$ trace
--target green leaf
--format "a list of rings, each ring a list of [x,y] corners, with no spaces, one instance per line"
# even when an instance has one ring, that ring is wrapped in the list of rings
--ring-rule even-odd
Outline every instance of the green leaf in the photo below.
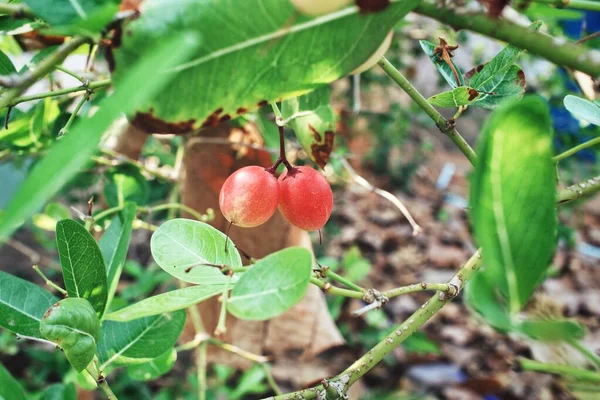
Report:
[[[157,74],[156,71],[166,69],[185,60],[197,43],[196,36],[180,35],[170,40],[163,40],[159,47],[144,46],[146,56],[141,59],[139,63],[128,68],[127,74],[120,74],[118,89],[115,93],[101,102],[98,110],[91,118],[79,120],[66,136],[52,146],[49,151],[34,167],[0,218],[0,244],[31,215],[40,209],[47,200],[55,194],[72,178],[77,174],[93,154],[104,133],[121,114],[137,108],[146,100],[161,90],[173,76],[169,74]]]
[[[75,387],[73,383],[67,384],[54,384],[47,387],[41,395],[40,400],[77,400],[77,395]]]
[[[102,255],[96,242],[84,226],[74,220],[66,219],[58,222],[56,226],[56,241],[62,269],[65,287],[70,297],[83,298],[90,302],[100,318],[104,312],[107,300],[107,285],[106,270]]]
[[[30,126],[31,114],[24,114],[19,117],[10,121],[8,128],[0,127],[0,143],[4,145],[1,147],[9,147],[26,148],[30,146],[34,143],[34,138],[31,137],[29,128]]]
[[[169,372],[172,368],[177,358],[177,353],[174,349],[170,349],[163,354],[146,363],[131,366],[127,367],[127,373],[133,380],[144,381],[148,381],[153,380]]]
[[[480,91],[493,92],[493,90],[486,90],[483,88],[490,87],[493,82],[497,81],[497,75],[502,73],[511,68],[517,59],[523,52],[523,50],[512,45],[507,46],[470,79],[469,85]],[[528,28],[536,33],[542,26],[542,21],[534,21]]]
[[[465,86],[461,86],[449,91],[444,92],[430,97],[426,100],[431,104],[438,107],[457,107],[474,103],[481,95],[478,91],[471,87]]]
[[[286,100],[282,104],[281,111],[284,119],[290,121],[297,138],[304,150],[314,162],[322,168],[326,165],[333,147],[336,127],[336,116],[331,103],[331,90],[329,86],[324,86],[306,94],[301,96]]]
[[[586,332],[585,328],[580,324],[578,322],[566,320],[526,320],[517,325],[517,330],[526,335],[534,339],[542,341],[565,341],[575,339],[581,339],[585,336]]]
[[[244,273],[234,288],[227,304],[228,311],[238,318],[246,320],[266,320],[281,314],[299,302],[305,294],[310,280],[312,261],[312,255],[307,249],[299,247],[291,247],[271,254],[260,260]]]
[[[16,73],[16,70],[11,60],[10,59],[4,52],[0,51],[0,75],[9,75],[13,73]]]
[[[39,328],[41,320],[46,310],[52,305],[58,301],[56,297],[40,287],[32,283],[16,277],[10,274],[0,271],[0,326],[12,332],[26,336],[42,338]]]
[[[98,339],[100,328],[100,323],[95,311],[91,304],[86,300],[82,298],[66,298],[51,306],[45,313],[40,326],[40,331],[45,338],[61,347],[69,361],[76,371],[80,372],[87,367],[94,357],[96,353],[96,343]]]
[[[498,330],[505,332],[510,331],[512,326],[512,322],[510,316],[507,311],[503,300],[499,297],[495,287],[492,283],[493,278],[487,269],[477,273],[467,285],[465,289],[465,300],[468,305],[477,312],[493,327]]]
[[[588,122],[595,125],[600,126],[600,106],[586,99],[570,95],[567,95],[564,99],[564,104],[567,110],[577,118]]]
[[[203,301],[218,294],[223,292],[223,285],[197,285],[183,288],[171,291],[147,298],[139,302],[106,315],[105,314],[104,320],[125,321],[183,309]]]
[[[35,108],[29,125],[30,135],[38,145],[38,139],[44,136],[51,137],[53,132],[52,131],[53,125],[60,114],[60,110],[57,101],[51,98],[47,98],[38,103]]]
[[[139,169],[132,166],[128,165],[119,167],[109,170],[105,175],[105,183],[103,191],[104,196],[107,203],[110,207],[121,205],[128,201],[141,205],[145,205],[148,201],[150,188],[147,180],[141,173]]]
[[[144,363],[157,357],[173,347],[182,331],[185,321],[186,315],[185,311],[181,310],[173,313],[167,313],[126,322],[105,321],[102,326],[98,350],[99,359],[102,364],[100,368],[102,371],[108,364],[117,363],[123,365]]]
[[[122,270],[126,260],[132,231],[132,226],[136,213],[136,205],[133,203],[126,203],[122,212],[114,218],[108,228],[100,239],[98,245],[106,267],[108,291],[107,296],[107,309],[110,304],[115,294]]]
[[[116,0],[53,0],[50,5],[48,0],[23,0],[32,10],[36,15],[51,24],[59,26],[73,24],[82,21],[93,19],[95,15],[102,12],[104,8],[108,6],[116,12],[118,8]],[[106,19],[107,24],[112,17]]]
[[[432,43],[425,40],[420,40],[419,42],[422,48],[425,53],[430,59],[438,70],[442,76],[448,83],[451,87],[455,88],[458,86],[464,86],[465,84],[464,76],[461,70],[451,61],[453,66],[457,73],[459,78],[459,83],[456,82],[456,78],[452,69],[444,60],[434,53],[436,46]]]
[[[48,231],[54,232],[56,228],[56,225],[59,220],[66,219],[70,218],[71,215],[69,209],[64,205],[60,203],[50,203],[44,208],[44,212],[41,214],[37,214],[33,215],[32,220],[34,224],[39,228]]]
[[[472,182],[470,198],[471,213],[476,240],[483,249],[484,258],[493,280],[508,298],[511,312],[517,312],[526,303],[533,291],[541,281],[550,263],[555,249],[557,224],[555,178],[555,167],[552,161],[552,127],[548,106],[540,97],[529,96],[520,101],[506,103],[496,110],[485,124],[478,146],[478,157]]]
[[[494,109],[503,102],[510,100],[521,98],[525,92],[526,82],[524,74],[520,67],[515,64],[509,68],[499,72],[483,86],[476,88],[480,92],[480,96],[475,101],[473,105],[479,107],[483,107],[489,109]]]
[[[13,400],[26,400],[26,397],[23,388],[19,382],[12,376],[2,363],[0,363],[0,399]]]
[[[206,223],[185,219],[175,219],[162,224],[152,236],[151,241],[151,252],[158,265],[168,273],[185,282],[208,285],[225,284],[228,279],[218,268],[204,265],[205,264],[226,265],[232,267],[242,267],[241,258],[233,243],[228,239],[228,249],[225,253],[225,245],[226,235]]]
[[[128,71],[129,65],[137,59],[140,50],[151,44],[179,35],[181,30],[192,29],[198,32],[203,39],[202,46],[194,52],[189,62],[170,69],[176,76],[171,85],[151,102],[144,104],[136,118],[136,124],[154,132],[186,132],[205,126],[215,125],[272,101],[278,101],[300,95],[348,74],[370,57],[384,40],[394,25],[418,4],[419,0],[402,0],[394,2],[382,12],[361,15],[356,7],[350,7],[313,19],[299,15],[290,2],[278,0],[240,0],[230,3],[218,0],[197,1],[193,0],[148,0],[144,4],[140,17],[125,24],[121,46],[115,49],[116,77]],[[223,23],[236,27],[229,30],[223,30]]]

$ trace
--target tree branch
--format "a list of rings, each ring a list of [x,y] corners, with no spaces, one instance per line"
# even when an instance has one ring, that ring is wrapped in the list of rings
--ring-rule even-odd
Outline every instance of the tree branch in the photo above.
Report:
[[[62,45],[57,51],[51,54],[40,62],[35,68],[21,75],[15,73],[7,76],[0,77],[0,85],[9,89],[4,92],[0,102],[0,109],[4,108],[13,104],[13,101],[27,89],[45,75],[53,70],[57,64],[62,63],[70,53],[74,51],[83,44],[90,40],[84,37],[75,37]]]
[[[421,107],[436,124],[439,129],[450,138],[473,165],[477,157],[474,151],[455,128],[452,124],[441,115],[414,87],[384,56],[378,63],[381,68],[411,97],[414,102]]]
[[[481,13],[461,13],[445,8],[439,8],[429,2],[421,2],[414,11],[420,14],[426,16],[448,25],[458,30],[467,29],[511,44],[519,48],[527,50],[532,54],[546,59],[558,65],[581,71],[595,78],[600,77],[600,52],[576,45],[570,42],[562,42],[542,33],[533,32],[523,26],[518,25],[510,21],[493,19]]]

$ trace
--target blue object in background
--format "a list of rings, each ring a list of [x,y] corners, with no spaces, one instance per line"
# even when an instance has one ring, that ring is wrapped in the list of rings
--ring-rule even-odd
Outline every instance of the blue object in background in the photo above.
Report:
[[[598,129],[592,126],[582,129],[578,120],[573,117],[564,107],[562,103],[562,99],[557,99],[558,106],[551,105],[551,115],[555,132],[554,142],[557,153],[562,152],[574,146],[596,137],[593,130]],[[564,31],[565,35],[572,39],[576,40],[582,37],[584,33],[583,28],[588,33],[595,32],[600,30],[600,12],[592,11],[587,11],[582,13],[582,18],[578,19],[562,20],[560,24]],[[575,82],[571,79],[565,70],[561,68],[559,71],[559,77],[561,77],[567,91],[579,94],[581,93]],[[592,149],[584,149],[573,156],[580,161],[595,162],[597,158],[596,152]]]

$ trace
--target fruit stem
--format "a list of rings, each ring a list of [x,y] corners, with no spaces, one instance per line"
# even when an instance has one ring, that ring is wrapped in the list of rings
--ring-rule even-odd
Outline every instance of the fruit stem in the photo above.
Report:
[[[278,167],[283,163],[290,173],[297,169],[286,159],[285,146],[284,131],[283,126],[278,126],[279,131],[280,149],[280,154],[278,158],[274,164],[270,167],[264,169],[268,172],[274,175]]]

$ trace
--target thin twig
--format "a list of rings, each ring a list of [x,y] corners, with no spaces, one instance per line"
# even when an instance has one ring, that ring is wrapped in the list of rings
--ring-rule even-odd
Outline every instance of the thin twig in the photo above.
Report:
[[[227,343],[215,338],[211,338],[207,339],[208,343],[228,352],[235,354],[248,360],[257,363],[264,363],[269,361],[269,357],[255,354],[240,348],[232,344]]]
[[[553,161],[556,163],[586,148],[592,147],[596,145],[600,144],[600,136],[590,140],[573,147],[558,155],[553,157]]]
[[[547,373],[593,382],[600,382],[600,374],[594,371],[592,371],[576,368],[570,365],[554,364],[545,363],[523,358],[519,358],[518,361],[520,368],[527,371],[533,371]]]
[[[271,372],[271,365],[268,363],[259,363],[263,370],[268,383],[271,388],[276,395],[280,395],[283,393],[282,392],[275,380]]]
[[[89,95],[84,95],[80,100],[71,114],[67,122],[64,127],[60,129],[59,133],[59,137],[60,136],[67,134],[71,126],[78,114],[83,105],[89,100]]]
[[[191,216],[200,221],[204,221],[205,222],[214,219],[214,209],[210,208],[206,210],[206,214],[202,214],[192,208],[180,203],[168,203],[150,207],[138,207],[138,212],[143,213],[148,213],[148,214],[163,210],[167,210],[171,209],[180,210],[191,215]]]
[[[46,275],[39,269],[38,265],[33,265],[33,267],[32,267],[40,277],[44,280],[45,284],[53,288],[59,292],[64,296],[67,297],[68,295],[67,291],[56,284],[46,277]]]
[[[598,370],[600,369],[600,357],[596,353],[589,349],[582,343],[577,339],[569,337],[567,338],[567,342],[578,351],[589,361],[593,364],[595,369]]]
[[[232,278],[230,274],[224,286],[222,294],[220,298],[221,304],[221,308],[217,326],[216,327],[214,333],[217,336],[223,335],[227,330],[226,326],[227,304],[230,286],[231,280]]]
[[[385,190],[376,187],[372,185],[365,179],[357,173],[344,157],[339,157],[340,161],[351,177],[354,182],[370,191],[391,202],[394,206],[398,208],[408,221],[413,230],[413,236],[416,236],[422,229],[413,218],[409,211],[399,199],[391,193]]]
[[[19,340],[28,340],[37,342],[52,346],[56,348],[60,347],[57,344],[41,338],[33,337],[20,334],[16,333],[16,338]]]
[[[600,31],[598,31],[596,32],[581,38],[575,42],[577,44],[581,44],[587,41],[591,40],[595,38],[600,37]]]
[[[334,286],[327,282],[324,282],[313,276],[310,280],[311,283],[317,286],[322,289],[325,293],[340,296],[352,298],[362,299],[364,296],[363,292],[361,292],[354,290],[350,290],[341,288]]]
[[[474,151],[471,147],[464,139],[451,123],[442,116],[414,87],[384,56],[378,63],[378,64],[387,74],[393,80],[405,91],[418,106],[422,108],[435,123],[438,128],[452,140],[473,165],[477,157]]]
[[[198,389],[198,400],[206,400],[207,384],[207,379],[206,381],[207,373],[207,347],[208,343],[205,341],[198,346],[196,358],[197,369]]]
[[[87,81],[87,80],[80,75],[66,68],[61,65],[58,65],[54,68],[76,79],[85,85]]]

